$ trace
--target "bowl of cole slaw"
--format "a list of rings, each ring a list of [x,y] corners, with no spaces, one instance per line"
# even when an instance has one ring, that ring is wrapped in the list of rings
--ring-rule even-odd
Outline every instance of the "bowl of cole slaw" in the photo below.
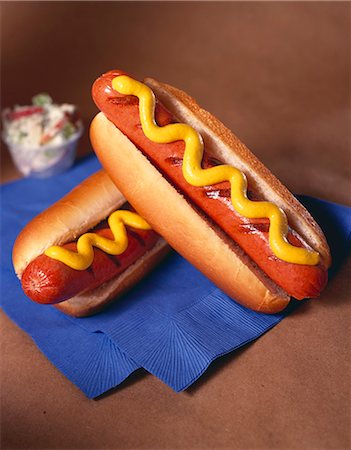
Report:
[[[55,104],[49,95],[42,93],[32,98],[32,105],[26,106],[16,106],[12,109],[5,109],[2,114],[3,126],[2,138],[7,145],[13,160],[19,171],[25,176],[45,178],[62,172],[71,167],[75,159],[77,143],[83,132],[83,126],[76,107],[70,104]]]

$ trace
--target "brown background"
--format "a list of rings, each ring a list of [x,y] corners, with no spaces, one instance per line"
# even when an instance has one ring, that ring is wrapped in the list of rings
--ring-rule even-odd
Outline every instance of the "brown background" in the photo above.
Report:
[[[33,94],[46,90],[59,102],[68,101],[79,105],[87,128],[96,110],[90,98],[90,87],[95,77],[110,68],[122,68],[140,78],[150,75],[185,89],[233,130],[292,190],[350,205],[350,3],[265,3],[148,3],[87,2],[55,3],[2,3],[1,91],[3,106],[28,103]],[[2,314],[2,448],[151,448],[245,448],[342,449],[350,447],[350,298],[347,282],[350,276],[350,264],[345,264],[318,301],[306,305],[256,342],[214,363],[206,375],[185,393],[176,394],[154,377],[140,370],[118,389],[96,401],[90,401],[52,366],[27,336]],[[3,181],[18,176],[3,148],[1,170]],[[79,147],[79,156],[91,150],[86,134]]]

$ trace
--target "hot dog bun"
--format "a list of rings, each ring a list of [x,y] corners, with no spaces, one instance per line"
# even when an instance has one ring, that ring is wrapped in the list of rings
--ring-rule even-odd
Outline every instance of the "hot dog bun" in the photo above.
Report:
[[[92,122],[90,133],[92,144],[102,164],[129,201],[149,222],[154,229],[160,234],[181,254],[200,270],[227,294],[249,308],[268,313],[273,313],[284,309],[291,298],[258,268],[248,256],[211,221],[210,221],[169,183],[160,171],[156,169],[131,141],[100,112]],[[200,108],[194,100],[182,91],[151,79],[145,80],[162,104],[181,122],[189,124],[200,133],[204,141],[207,152],[224,163],[237,167],[245,173],[249,182],[265,199],[274,202],[286,212],[289,222],[302,236],[310,246],[320,253],[321,260],[328,267],[330,263],[330,252],[324,236],[319,227],[307,211],[295,198],[245,146],[239,139],[218,120],[206,111]]]
[[[22,231],[17,238],[13,250],[13,264],[17,275],[20,280],[27,265],[52,245],[61,245],[76,239],[82,234],[96,225],[103,220],[111,213],[123,205],[126,201],[104,170],[101,170],[88,178],[57,202],[34,218]],[[160,239],[153,248],[116,278],[94,289],[57,304],[56,307],[67,314],[78,317],[94,314],[100,310],[116,297],[134,285],[168,252],[168,246],[164,240]]]

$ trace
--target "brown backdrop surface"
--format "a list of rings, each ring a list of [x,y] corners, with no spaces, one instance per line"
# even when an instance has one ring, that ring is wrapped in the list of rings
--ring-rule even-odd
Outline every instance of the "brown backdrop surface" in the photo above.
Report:
[[[122,68],[140,78],[150,75],[185,89],[233,130],[293,191],[350,204],[350,3],[265,3],[258,3],[72,2],[56,3],[14,2],[2,4],[1,94],[3,106],[27,103],[33,94],[46,90],[59,102],[68,101],[79,105],[87,128],[96,110],[90,96],[90,87],[95,77],[110,68]],[[176,394],[154,377],[140,371],[118,389],[96,401],[89,401],[45,359],[29,338],[2,314],[2,379],[1,448],[246,448],[342,449],[350,447],[350,296],[349,292],[350,264],[345,264],[319,300],[302,307],[255,343],[214,363],[206,375],[185,393]],[[1,169],[3,181],[18,177],[4,148]],[[79,147],[79,156],[91,151],[86,133]]]

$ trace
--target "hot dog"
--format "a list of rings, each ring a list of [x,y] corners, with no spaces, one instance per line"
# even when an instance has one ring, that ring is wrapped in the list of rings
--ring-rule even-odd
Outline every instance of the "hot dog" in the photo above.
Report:
[[[34,301],[43,304],[53,304],[59,309],[67,314],[79,317],[96,313],[142,278],[169,251],[166,242],[132,209],[104,171],[99,171],[84,181],[59,201],[33,219],[22,231],[16,240],[13,250],[13,263],[25,294]]]
[[[93,99],[101,111],[92,122],[90,133],[93,148],[105,169],[129,201],[176,250],[202,271],[231,297],[254,310],[272,313],[282,310],[292,298],[300,299],[318,296],[327,283],[327,270],[330,264],[330,253],[325,237],[314,219],[289,191],[271,173],[220,121],[199,107],[195,101],[182,91],[151,79],[141,83],[121,71],[116,70],[104,74],[95,81],[92,91]],[[138,180],[132,187],[131,180]]]

